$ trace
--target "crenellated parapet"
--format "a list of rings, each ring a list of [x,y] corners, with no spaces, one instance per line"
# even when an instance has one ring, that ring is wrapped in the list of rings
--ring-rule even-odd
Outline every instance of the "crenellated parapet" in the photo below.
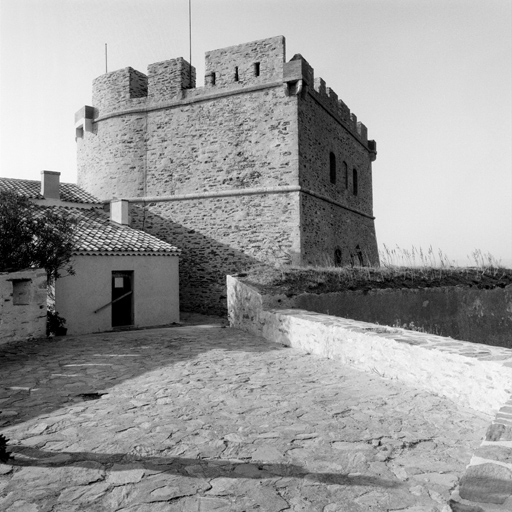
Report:
[[[147,97],[148,85],[148,81],[146,75],[130,67],[107,73],[97,78],[93,81],[93,106],[101,113],[115,111],[126,107],[127,103],[132,99],[143,98]]]
[[[270,38],[205,52],[205,86],[196,88],[196,70],[183,58],[170,59],[149,65],[147,75],[130,67],[104,74],[93,81],[93,120],[131,111],[145,111],[162,106],[171,106],[175,103],[199,101],[203,99],[214,99],[214,95],[247,91],[252,88],[273,87],[284,82],[286,95],[304,98],[308,95],[349,131],[369,151],[372,161],[376,156],[376,142],[368,140],[367,128],[357,118],[321,77],[315,78],[313,67],[299,54],[294,55],[289,62],[285,62],[285,40],[283,36]],[[83,117],[84,121],[77,128],[77,137],[82,125],[87,132],[91,128],[90,117]]]
[[[148,89],[147,94],[150,101],[155,102],[167,101],[181,96],[183,90],[195,88],[196,84],[196,70],[185,59],[181,58],[168,60],[152,64],[148,66]]]
[[[205,86],[220,88],[232,86],[244,86],[281,80],[283,65],[285,61],[285,40],[283,36],[270,38],[206,52],[205,57]]]
[[[328,88],[325,82],[321,77],[315,78],[314,74],[314,70],[306,60],[300,54],[296,54],[290,61],[284,64],[283,71],[283,82],[287,85],[287,94],[297,94],[303,97],[308,93],[325,109],[351,132],[364,146],[368,148],[371,154],[372,162],[376,158],[376,141],[368,141],[368,134],[367,127],[362,123],[357,121],[356,115],[350,112],[348,107],[329,86]]]

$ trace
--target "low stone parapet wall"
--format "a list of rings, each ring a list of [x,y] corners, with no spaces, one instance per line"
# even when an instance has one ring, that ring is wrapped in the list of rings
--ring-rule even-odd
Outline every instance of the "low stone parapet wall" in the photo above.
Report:
[[[366,291],[343,291],[327,293],[304,293],[291,297],[283,295],[265,295],[263,299],[265,307],[299,309],[392,326],[420,329],[427,332],[488,345],[512,348],[512,284],[503,288],[481,289],[475,287],[455,286],[409,289],[374,289]]]
[[[229,322],[231,326],[262,336],[268,340],[339,361],[350,366],[409,384],[446,397],[461,405],[495,416],[479,450],[474,455],[458,491],[463,499],[478,502],[502,504],[512,498],[512,402],[510,398],[512,390],[512,350],[438,336],[296,309],[266,309],[259,291],[228,275],[227,284]]]

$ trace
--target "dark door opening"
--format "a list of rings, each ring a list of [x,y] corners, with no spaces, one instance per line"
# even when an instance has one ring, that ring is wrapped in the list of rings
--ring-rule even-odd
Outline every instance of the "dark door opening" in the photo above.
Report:
[[[116,327],[129,326],[133,325],[133,271],[112,271],[112,303],[111,307],[112,311],[112,327]]]

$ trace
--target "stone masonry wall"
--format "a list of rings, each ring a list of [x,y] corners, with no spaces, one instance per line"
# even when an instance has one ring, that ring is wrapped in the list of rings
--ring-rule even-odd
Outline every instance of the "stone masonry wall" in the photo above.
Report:
[[[227,272],[239,271],[262,260],[284,263],[292,263],[299,253],[300,239],[298,220],[299,201],[298,193],[281,193],[234,197],[230,197],[149,203],[146,207],[141,203],[132,203],[130,212],[133,227],[144,230],[182,249],[180,260],[180,306],[183,311],[200,311],[215,314],[226,314],[226,299],[225,276]]]
[[[341,265],[377,263],[379,259],[375,233],[374,220],[345,209],[340,206],[317,198],[301,192],[301,223],[302,263],[323,266],[335,264],[335,250],[340,251]]]
[[[148,66],[148,95],[149,99],[158,102],[171,99],[177,96],[181,96],[182,89],[194,88],[196,83],[196,77],[195,68],[190,66],[190,64],[182,58],[178,58],[155,63]]]
[[[99,123],[94,123],[92,132],[85,132],[82,138],[77,138],[78,170],[78,185],[96,197],[102,200],[108,200],[113,198],[136,197],[144,195],[144,181],[146,157],[146,129],[147,119],[145,113],[108,118]]]
[[[291,297],[280,296],[276,297],[264,296],[265,304],[271,307],[279,307],[294,308],[391,326],[398,326],[422,329],[428,332],[482,344],[512,348],[512,286],[489,290],[458,286],[424,289],[377,289],[366,291],[350,291],[321,294],[306,293]]]
[[[271,38],[206,52],[205,59],[205,84],[212,87],[211,72],[215,73],[215,87],[220,88],[226,87],[238,82],[241,86],[276,81],[282,81],[282,72],[285,59],[285,42],[284,37],[278,36]],[[236,68],[238,68],[238,80],[236,80]]]
[[[93,81],[93,106],[103,115],[109,112],[115,111],[127,105],[130,99],[135,98],[142,98],[147,96],[147,79],[146,75],[130,67],[107,73],[97,78]]]
[[[373,216],[372,179],[370,154],[368,149],[342,124],[321,107],[316,99],[319,95],[308,86],[308,92],[299,103],[299,161],[300,185],[308,189],[321,194],[341,203],[346,206],[370,216]],[[335,155],[336,163],[336,183],[330,183],[330,155],[331,151]],[[353,169],[357,169],[358,193],[354,196],[353,187]],[[344,162],[347,164],[348,180],[346,180]]]
[[[187,105],[150,112],[148,119],[147,174],[147,195],[152,196],[182,194],[220,190],[291,185],[297,182],[297,139],[296,98],[286,98],[282,88],[272,88]]]
[[[315,89],[308,85],[302,94],[298,106],[299,130],[299,179],[301,187],[332,200],[332,203],[313,197],[304,197],[302,210],[303,250],[304,261],[310,263],[325,259],[333,261],[335,249],[341,250],[341,264],[350,264],[356,261],[359,265],[358,253],[363,255],[364,264],[378,264],[378,253],[373,216],[371,153],[366,144],[366,128],[359,136],[355,136],[356,124],[349,129],[340,112],[346,112],[342,109],[336,110],[333,116],[334,105],[339,103],[334,92],[326,90],[324,81],[318,78],[315,82]],[[335,184],[331,179],[331,153],[335,159]],[[354,168],[357,173],[357,194],[354,193]]]
[[[378,261],[371,209],[371,160],[376,153],[369,146],[366,129],[321,79],[314,79],[313,69],[299,54],[286,64],[284,38],[280,36],[208,52],[206,56],[206,87],[191,88],[190,67],[184,59],[174,59],[150,65],[146,76],[129,68],[104,75],[94,81],[94,115],[92,131],[77,132],[79,185],[103,200],[115,198],[158,200],[148,211],[158,219],[156,231],[171,243],[185,250],[181,260],[181,289],[211,297],[225,296],[223,274],[253,260],[265,260],[268,247],[282,246],[285,256],[278,258],[298,264],[332,262],[335,249],[340,249],[346,263],[355,250],[363,252],[373,263]],[[212,266],[197,246],[197,236],[208,246],[223,247]],[[338,167],[336,185],[329,182],[329,153],[335,152]],[[246,216],[250,231],[238,230],[233,226],[232,215]],[[351,194],[352,169],[359,167],[359,195]],[[282,206],[285,197],[301,188],[307,189],[295,195],[293,211]],[[348,191],[340,171],[343,159],[347,161],[349,172]],[[198,281],[208,284],[213,293],[199,291]],[[200,199],[197,194],[219,194],[224,197]],[[182,295],[182,305],[191,304],[196,300]],[[187,236],[183,237],[178,226],[186,226]],[[288,188],[275,194],[275,187]],[[196,276],[192,268],[201,266]],[[217,310],[216,298],[210,305]],[[165,208],[159,198],[169,202]],[[147,97],[143,96],[147,83]]]
[[[45,270],[28,270],[17,272],[0,274],[0,345],[12,341],[25,340],[29,338],[38,338],[46,336],[47,290],[47,279]]]

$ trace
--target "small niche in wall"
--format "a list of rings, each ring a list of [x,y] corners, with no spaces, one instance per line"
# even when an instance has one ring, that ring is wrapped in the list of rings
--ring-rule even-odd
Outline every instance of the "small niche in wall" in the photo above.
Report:
[[[13,305],[30,305],[30,288],[31,279],[15,279],[12,281],[13,291]]]
[[[253,64],[254,70],[254,76],[258,77],[259,75],[260,77],[260,62],[257,62]]]

